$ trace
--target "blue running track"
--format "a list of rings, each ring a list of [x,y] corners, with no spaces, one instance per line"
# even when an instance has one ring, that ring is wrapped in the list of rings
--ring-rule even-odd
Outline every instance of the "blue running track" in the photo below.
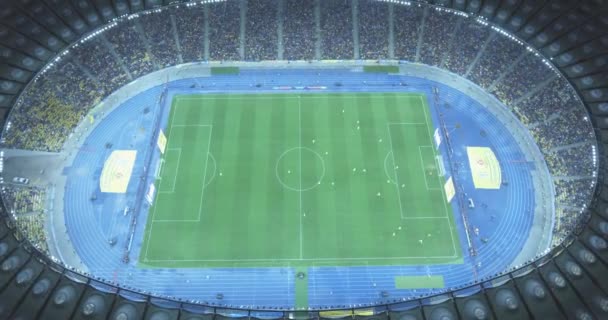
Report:
[[[327,86],[327,92],[400,91],[426,92],[431,105],[434,125],[438,126],[438,117],[432,96],[432,86],[439,88],[441,100],[438,107],[450,132],[454,153],[453,160],[460,168],[457,179],[469,197],[475,200],[477,208],[468,211],[469,223],[480,232],[471,236],[478,253],[476,257],[469,257],[461,216],[453,202],[458,232],[464,256],[464,264],[449,265],[375,266],[341,267],[317,266],[308,269],[309,307],[352,306],[399,300],[441,291],[446,289],[401,290],[395,288],[395,275],[443,275],[447,290],[498,273],[511,264],[526,242],[532,224],[535,204],[531,170],[538,169],[523,161],[525,157],[515,140],[501,123],[479,103],[455,89],[423,79],[396,75],[373,74],[348,70],[268,70],[242,70],[239,76],[224,75],[176,81],[169,84],[170,93],[273,92],[272,86]],[[118,149],[134,149],[143,155],[151,140],[154,119],[160,108],[156,105],[163,88],[157,87],[143,92],[129,100],[108,115],[89,136],[79,151],[71,167],[64,170],[67,180],[64,202],[66,227],[77,253],[93,275],[128,286],[164,295],[203,302],[241,307],[280,308],[293,308],[295,304],[294,268],[251,268],[169,269],[139,269],[137,263],[147,217],[146,205],[139,216],[129,264],[122,263],[132,213],[123,216],[125,205],[134,208],[138,184],[143,176],[143,157],[138,155],[127,194],[108,194],[99,192],[99,179],[104,162],[112,151]],[[492,148],[501,164],[502,178],[510,183],[498,191],[473,189],[465,146],[487,146]],[[223,293],[223,300],[216,300],[216,293]],[[109,243],[109,239],[117,239],[115,246]],[[388,297],[381,297],[381,292],[388,292]],[[163,120],[168,117],[165,109]]]

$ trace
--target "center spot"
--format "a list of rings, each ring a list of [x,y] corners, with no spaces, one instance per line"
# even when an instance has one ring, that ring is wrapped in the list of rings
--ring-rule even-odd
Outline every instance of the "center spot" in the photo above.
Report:
[[[280,155],[277,161],[276,168],[276,176],[280,184],[287,189],[295,191],[306,191],[314,188],[320,184],[325,173],[324,161],[320,155],[312,149],[304,147],[296,147],[287,150]]]

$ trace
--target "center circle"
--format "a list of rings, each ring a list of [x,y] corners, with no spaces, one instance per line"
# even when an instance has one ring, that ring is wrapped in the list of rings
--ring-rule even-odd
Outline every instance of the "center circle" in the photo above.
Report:
[[[315,151],[306,147],[296,147],[284,151],[279,157],[277,161],[275,171],[277,179],[282,186],[290,190],[299,192],[310,190],[320,185],[325,173],[325,166],[323,158]]]

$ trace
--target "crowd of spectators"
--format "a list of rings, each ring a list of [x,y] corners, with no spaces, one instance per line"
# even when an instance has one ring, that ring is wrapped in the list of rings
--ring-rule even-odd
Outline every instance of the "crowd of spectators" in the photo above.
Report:
[[[487,27],[475,21],[474,18],[469,18],[469,21],[462,23],[460,29],[456,32],[454,36],[457,41],[453,41],[451,48],[445,59],[444,68],[456,74],[465,75],[469,67],[482,49],[485,42],[488,38],[491,30]]]
[[[582,208],[587,205],[589,200],[592,196],[593,186],[591,179],[569,180],[564,180],[558,179],[554,181],[555,187],[556,204],[578,208]]]
[[[570,108],[576,104],[570,103],[562,99],[560,94],[557,93],[561,91],[553,90],[558,88],[554,87],[560,79],[559,77],[551,82],[544,88],[538,91],[534,94],[521,101],[515,106],[519,113],[526,114],[531,119],[537,119],[541,122],[547,120],[547,115],[551,115],[564,109]],[[564,91],[573,94],[565,88]]]
[[[28,239],[35,247],[44,252],[48,252],[48,248],[46,240],[46,235],[44,230],[45,214],[45,207],[46,193],[44,189],[35,187],[16,187],[5,185],[2,188],[2,196],[5,205],[12,215],[17,227]]]
[[[399,59],[414,62],[416,61],[416,55],[423,17],[423,10],[417,7],[401,5],[394,5],[394,16],[393,20],[394,30],[394,50],[395,56]]]
[[[171,8],[160,13],[158,12],[153,12],[149,14],[142,14],[138,19],[132,20],[139,24],[149,44],[152,58],[156,60],[160,68],[163,68],[179,64],[178,53],[176,41],[176,34],[172,26],[172,22],[170,18],[175,9]]]
[[[229,60],[236,61],[240,60],[239,48],[240,44],[240,1],[225,1],[227,2],[213,3],[208,5],[209,13],[209,25],[210,59],[218,61],[225,61]]]
[[[575,232],[577,232],[588,218],[590,213],[587,211],[581,211],[574,208],[564,207],[557,206],[555,210],[555,223],[553,235],[551,242],[551,246],[554,247],[562,243],[564,239]]]
[[[3,144],[15,148],[51,151],[60,151],[65,140],[91,109],[105,97],[128,82],[155,70],[180,63],[180,53],[184,63],[203,60],[206,40],[209,45],[209,59],[218,61],[277,59],[279,46],[279,23],[283,26],[284,59],[314,59],[317,40],[323,59],[353,59],[355,39],[362,59],[388,59],[389,25],[394,27],[394,51],[396,59],[415,61],[418,53],[419,62],[448,69],[493,92],[528,127],[544,155],[550,171],[554,176],[565,177],[556,187],[560,205],[577,207],[584,204],[592,189],[588,184],[570,181],[584,181],[595,174],[595,162],[591,159],[594,134],[586,114],[568,82],[560,77],[537,56],[512,39],[471,18],[440,9],[365,1],[359,1],[355,8],[352,1],[338,0],[305,1],[284,0],[280,12],[278,0],[230,1],[157,10],[132,19],[121,20],[116,27],[110,28],[71,49],[69,54],[44,73],[20,98],[11,114],[10,128],[3,137]],[[393,8],[393,22],[389,21],[389,5]],[[553,79],[534,92],[535,87],[549,79]],[[320,32],[315,24],[319,17]]]
[[[351,1],[337,0],[321,0],[321,37],[322,59],[346,59],[350,60],[354,59],[353,26],[352,18],[353,10]]]
[[[429,9],[424,23],[423,40],[420,49],[420,62],[432,66],[441,67],[442,61],[445,56],[451,42],[452,37],[458,25],[458,22],[463,20],[463,17],[440,9]]]
[[[113,28],[104,33],[103,35],[109,42],[118,55],[123,61],[128,68],[133,78],[137,78],[153,71],[156,69],[151,57],[147,50],[145,45],[139,33],[136,29],[134,20],[125,21],[125,25],[118,28]]]
[[[318,37],[315,31],[314,1],[286,0],[283,3],[283,35],[284,57],[287,60],[311,60],[315,58],[315,44]]]
[[[246,19],[245,52],[245,60],[249,61],[272,60],[276,60],[278,55],[278,26],[278,15],[277,17],[278,3],[276,0],[253,0],[247,2],[247,16],[252,18]],[[254,17],[264,17],[264,19],[257,19]]]
[[[82,65],[86,66],[97,79],[104,93],[111,93],[115,91],[130,80],[130,77],[123,68],[122,61],[120,61],[110,52],[106,42],[103,41],[103,37],[93,37],[88,41],[71,50],[70,56],[79,61]]]
[[[192,7],[182,7],[177,10],[174,15],[176,23],[177,33],[179,40],[182,57],[184,63],[200,61],[204,60],[205,27],[205,17],[204,10],[206,10],[204,6],[196,6]]]
[[[507,105],[512,105],[519,98],[530,92],[544,81],[556,75],[554,71],[542,61],[540,57],[533,53],[529,53],[507,73],[503,77],[496,85],[493,91],[496,96]]]
[[[573,119],[579,123],[584,123],[589,121],[587,116],[583,114],[583,110],[573,109],[572,110],[558,111],[549,116],[547,121],[538,123],[529,129],[539,145],[543,149],[550,150],[554,148],[558,148],[574,144],[593,141],[593,131],[589,128],[582,126],[576,129],[573,123]],[[543,118],[535,118],[541,120]]]
[[[494,31],[493,39],[489,41],[483,53],[469,73],[468,78],[473,82],[485,89],[489,89],[495,81],[510,67],[513,62],[517,60],[519,56],[525,52],[522,47],[513,40],[506,36]]]
[[[3,185],[1,190],[4,203],[9,211],[13,214],[18,215],[44,211],[45,193],[44,189],[35,187],[17,187],[9,185]]]
[[[64,141],[71,133],[74,127],[81,121],[88,110],[99,101],[100,96],[96,85],[82,73],[76,73],[76,67],[68,61],[64,61],[55,68],[51,70],[39,81],[33,83],[28,91],[24,94],[14,107],[10,120],[10,127],[3,136],[3,144],[16,148],[32,150],[39,150],[55,152],[60,151]]]
[[[23,215],[17,216],[15,222],[18,229],[25,235],[32,245],[36,247],[40,251],[48,254],[48,247],[46,234],[44,230],[44,223],[45,217],[44,213],[31,213],[33,214]]]
[[[388,50],[389,42],[389,37],[388,6],[383,3],[368,1],[361,1],[358,3],[359,37],[359,51],[361,59],[385,59],[389,54]]]
[[[583,144],[556,150],[554,151],[542,150],[545,156],[545,159],[553,176],[578,177],[593,177],[595,166],[592,156],[593,152],[591,143]]]

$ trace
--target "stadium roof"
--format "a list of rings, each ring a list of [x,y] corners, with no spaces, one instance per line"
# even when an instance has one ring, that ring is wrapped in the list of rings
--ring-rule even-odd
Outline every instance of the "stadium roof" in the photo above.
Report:
[[[601,156],[598,188],[595,200],[590,208],[592,216],[586,228],[541,259],[515,272],[490,279],[473,290],[452,292],[431,300],[411,302],[409,311],[392,312],[391,306],[378,306],[376,319],[398,316],[402,319],[470,319],[563,319],[574,313],[577,319],[608,319],[608,190],[604,184],[605,146],[608,141],[608,2],[601,0],[553,0],[549,1],[515,0],[436,0],[426,2],[482,16],[528,42],[554,63],[567,76],[587,105],[597,132]],[[6,210],[2,210],[0,226],[0,313],[4,319],[11,313],[15,319],[38,318],[63,319],[206,319],[214,316],[235,315],[277,318],[294,317],[303,318],[324,316],[316,312],[302,314],[282,311],[240,311],[217,307],[203,307],[146,295],[99,282],[61,266],[31,247],[8,222]],[[119,16],[181,1],[144,0],[73,0],[0,1],[0,108],[6,116],[21,91],[40,69],[64,48],[81,37]],[[363,318],[369,317],[354,310],[347,311],[348,316]]]

